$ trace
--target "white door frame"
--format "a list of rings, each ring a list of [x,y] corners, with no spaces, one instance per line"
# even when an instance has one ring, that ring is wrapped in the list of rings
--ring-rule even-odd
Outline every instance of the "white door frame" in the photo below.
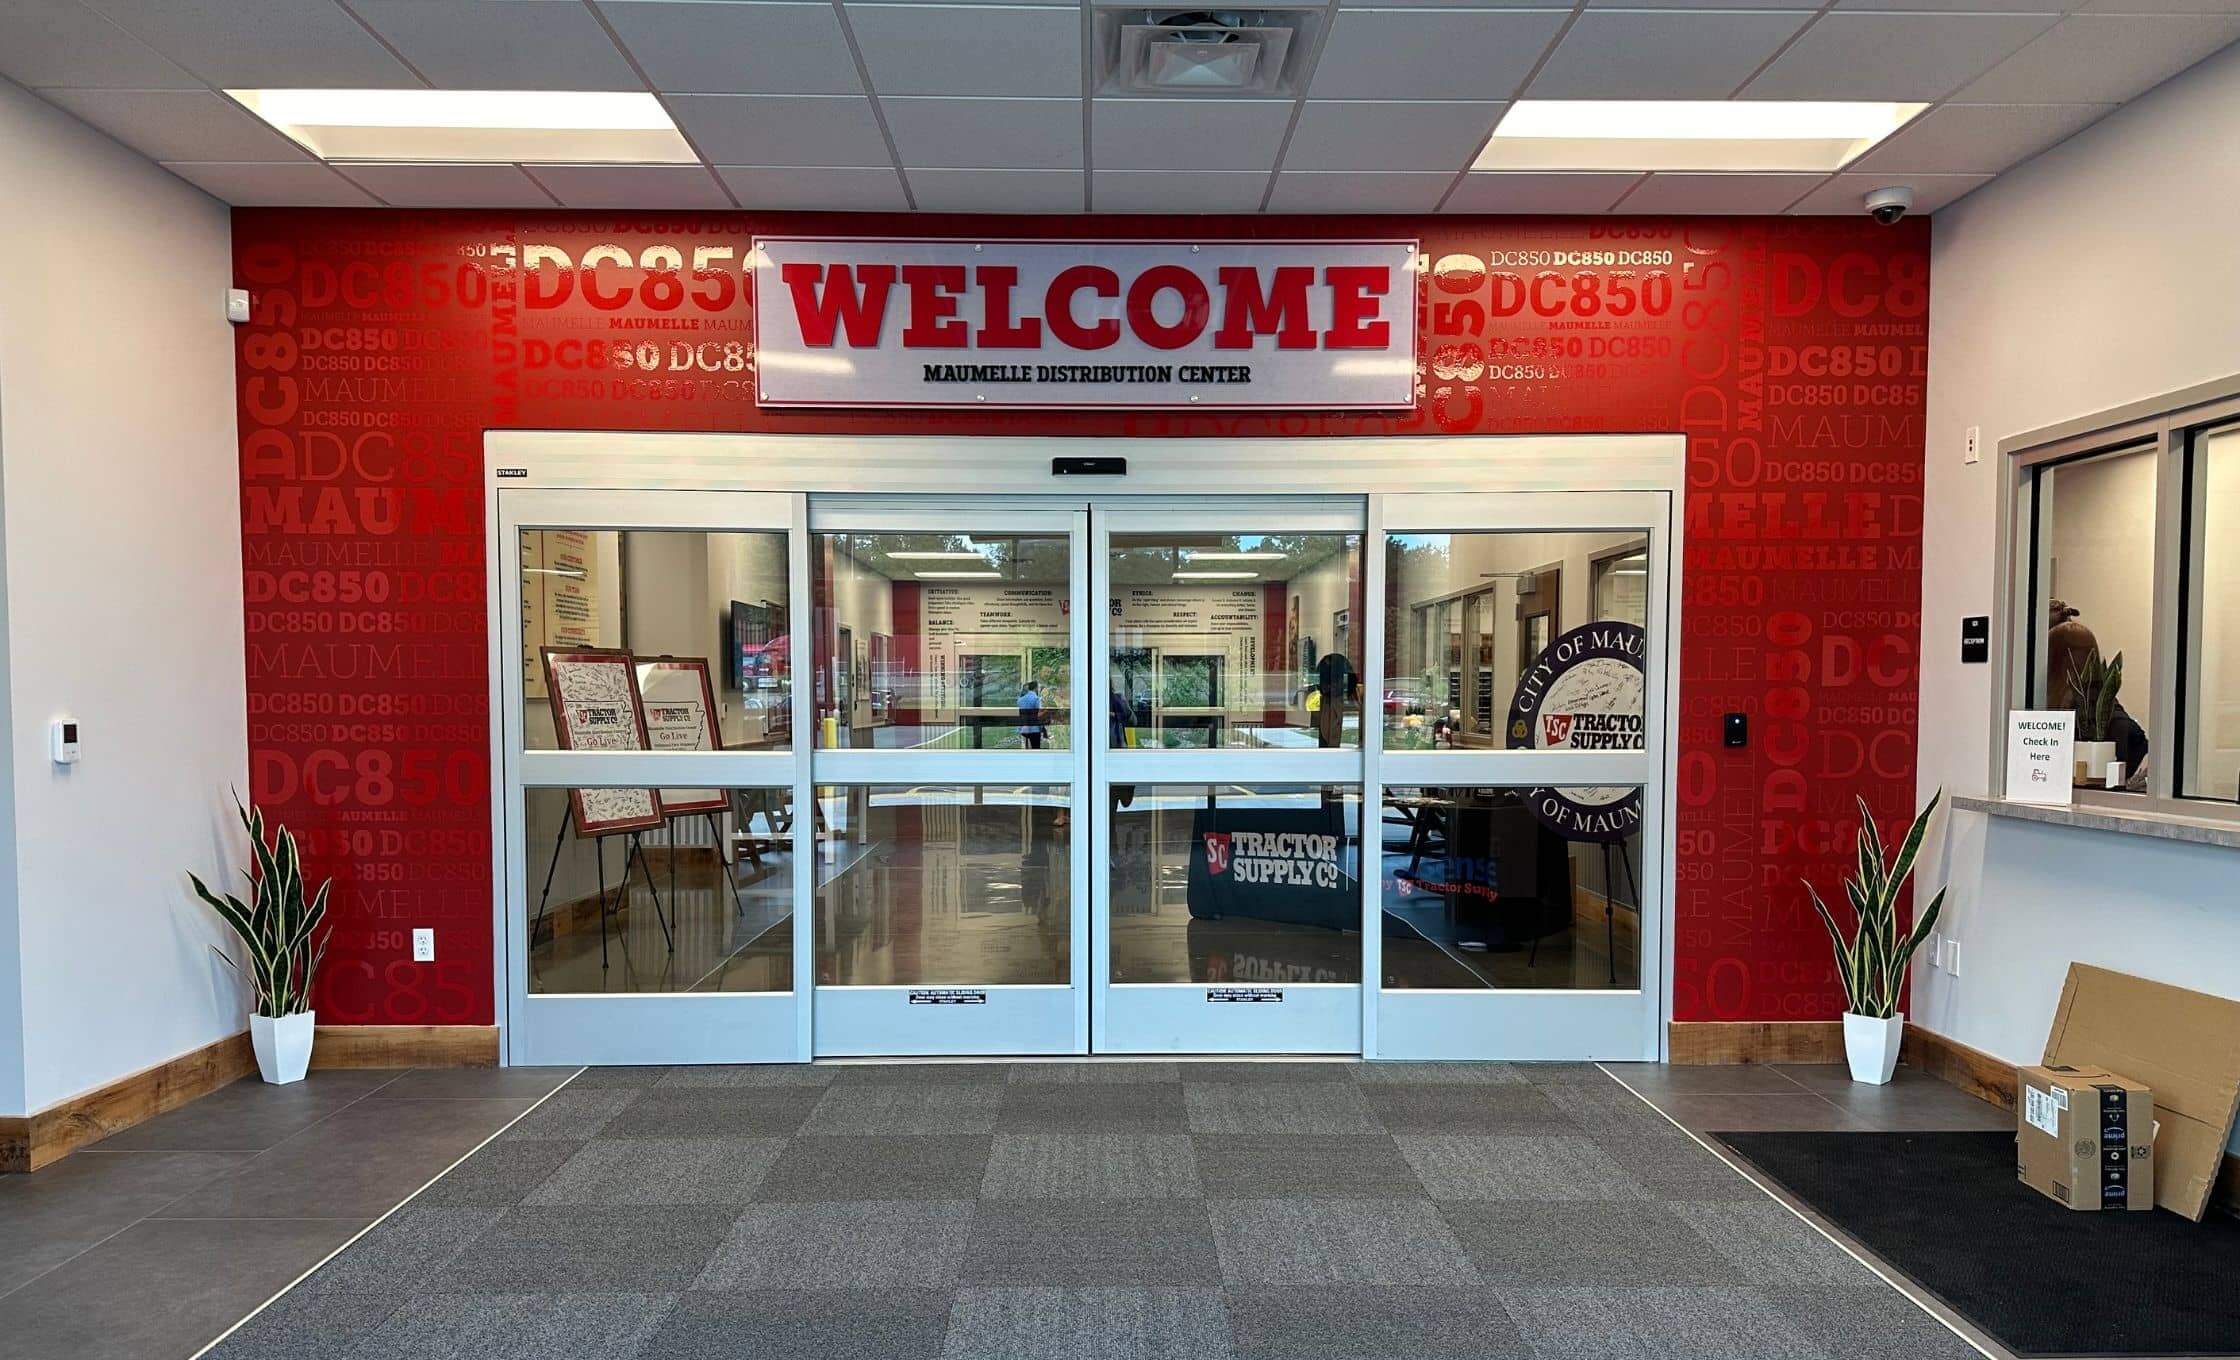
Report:
[[[1363,693],[1381,708],[1385,512],[1396,498],[1584,490],[1662,493],[1666,513],[1653,557],[1651,628],[1662,720],[1651,724],[1655,800],[1644,828],[1643,888],[1658,904],[1643,916],[1645,1015],[1639,1040],[1624,1056],[1661,1058],[1671,1006],[1679,603],[1677,510],[1684,489],[1685,437],[1675,435],[1092,438],[690,434],[494,430],[485,433],[484,484],[491,650],[490,713],[501,716],[519,702],[519,577],[500,511],[500,496],[513,489],[587,492],[585,524],[615,527],[754,527],[750,525],[617,524],[608,496],[629,491],[783,492],[789,509],[791,576],[801,594],[794,608],[793,656],[811,657],[807,493],[960,499],[960,486],[978,494],[1115,505],[1147,497],[1263,497],[1276,488],[1296,497],[1366,496],[1369,533],[1364,546]],[[502,721],[491,724],[492,824],[494,999],[508,1063],[528,1062],[545,1049],[513,1033],[525,998],[509,932],[509,901],[525,901],[513,826],[525,764],[540,782],[640,782],[647,774],[603,765],[538,769]],[[795,992],[783,995],[793,1025],[772,1014],[772,1059],[806,1059],[812,1050],[811,817],[795,818]],[[603,1038],[612,1052],[660,1056],[593,1056],[590,1061],[738,1061],[702,1034],[663,1021],[654,1002],[761,998],[623,998],[631,1032]],[[1366,712],[1360,762],[1366,863],[1382,783],[1411,771],[1385,767],[1379,722]],[[794,689],[794,805],[806,814],[813,794],[810,752],[814,724],[809,677],[797,674]],[[1396,1014],[1367,986],[1359,993],[1362,1053],[1396,1057],[1382,1026]],[[1124,455],[1126,477],[1081,479],[1052,476],[1052,458]],[[1090,858],[1076,855],[1075,929],[1090,921],[1082,883]],[[1364,978],[1378,978],[1381,931],[1364,931]],[[713,784],[739,776],[693,765],[688,777]],[[1363,873],[1365,921],[1371,920],[1376,877]],[[673,786],[688,770],[664,762],[662,778]],[[1413,1002],[1466,994],[1428,993],[1403,999],[1403,1013]],[[1568,777],[1553,759],[1533,777]],[[1563,1018],[1553,1015],[1531,1023],[1560,1032]],[[1075,969],[1090,962],[1076,935]]]
[[[1080,831],[1090,765],[1076,707],[1069,750],[888,750],[824,748],[820,736],[809,763],[815,785],[1054,785],[1067,789],[1073,829],[1069,851],[1069,978],[1065,984],[992,984],[970,979],[884,985],[815,985],[811,1049],[815,1056],[1071,1054],[1088,1052],[1088,860]],[[1026,508],[1002,502],[927,508],[922,497],[862,499],[819,496],[809,499],[810,544],[824,533],[867,532],[980,533],[1022,532],[1064,536],[1068,544],[1068,644],[1075,658],[1083,654],[1088,639],[1088,515],[1084,508]],[[813,896],[796,906],[802,936],[812,938],[823,922]]]
[[[488,545],[493,733],[494,882],[498,885],[494,943],[508,1065],[795,1061],[805,1057],[809,1028],[808,939],[798,926],[808,884],[810,816],[796,815],[793,830],[794,988],[786,992],[543,993],[530,991],[528,885],[538,847],[527,844],[525,801],[532,790],[595,787],[783,787],[793,789],[796,808],[805,814],[806,752],[797,739],[807,724],[807,687],[797,674],[792,689],[794,752],[591,752],[525,749],[521,533],[538,529],[787,533],[790,578],[806,566],[805,503],[800,495],[732,491],[691,494],[657,491],[497,488],[489,498]],[[792,656],[807,655],[807,610],[789,606]]]
[[[1674,494],[1666,491],[1579,491],[1450,495],[1386,494],[1379,499],[1383,534],[1625,532],[1646,538],[1647,564],[1644,752],[1606,752],[1488,749],[1395,752],[1382,750],[1380,721],[1377,771],[1383,786],[1544,787],[1563,785],[1638,785],[1643,789],[1637,986],[1629,989],[1380,989],[1371,1004],[1376,1013],[1373,1056],[1426,1059],[1455,1058],[1661,1060],[1669,1006],[1673,881],[1673,782],[1676,772],[1678,601],[1672,586]]]
[[[1111,785],[1269,784],[1344,785],[1363,792],[1363,748],[1297,750],[1189,749],[1111,749],[1109,722],[1098,722],[1094,736],[1094,788],[1090,796],[1093,842],[1093,913],[1092,1022],[1097,1052],[1361,1053],[1364,984],[1324,982],[1243,987],[1265,999],[1244,1003],[1231,1000],[1240,987],[1203,981],[1115,984],[1111,979]],[[1359,552],[1368,551],[1366,499],[1358,495],[1314,503],[1237,497],[1227,509],[1205,509],[1204,499],[1099,501],[1095,508],[1092,560],[1098,620],[1090,646],[1090,694],[1105,695],[1111,686],[1112,616],[1111,544],[1114,533],[1339,533],[1353,535]],[[1369,800],[1358,801],[1362,868],[1368,867]]]

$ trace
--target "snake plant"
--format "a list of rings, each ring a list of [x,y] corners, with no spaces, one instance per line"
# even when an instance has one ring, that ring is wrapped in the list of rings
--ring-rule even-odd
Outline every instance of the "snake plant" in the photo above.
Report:
[[[1946,894],[1940,889],[1925,909],[1918,912],[1910,933],[1899,926],[1897,905],[1941,795],[1941,789],[1914,820],[1894,859],[1888,859],[1875,820],[1863,798],[1859,800],[1861,827],[1857,835],[1857,869],[1843,884],[1856,922],[1848,937],[1819,893],[1807,882],[1806,889],[1832,943],[1849,1013],[1886,1020],[1896,1014],[1911,957],[1932,932]]]
[[[275,1018],[310,1011],[312,985],[329,937],[318,930],[326,915],[331,879],[322,883],[307,901],[297,841],[286,827],[276,825],[268,843],[263,810],[242,805],[236,797],[237,812],[252,845],[256,865],[243,873],[249,881],[252,901],[214,893],[196,874],[188,874],[198,895],[225,921],[241,942],[242,958],[215,951],[251,983],[255,996],[255,1015]]]
[[[2120,651],[2110,660],[2103,660],[2096,648],[2081,660],[2071,677],[2072,698],[2079,725],[2077,740],[2096,742],[2108,740],[2123,676],[2123,656]]]

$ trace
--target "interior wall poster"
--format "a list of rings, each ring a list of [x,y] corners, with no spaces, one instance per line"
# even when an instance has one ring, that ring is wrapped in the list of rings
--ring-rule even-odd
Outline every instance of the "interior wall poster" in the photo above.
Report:
[[[650,747],[633,658],[627,651],[603,649],[564,650],[547,647],[542,652],[548,697],[562,749],[584,751],[645,751]],[[665,820],[659,795],[652,789],[611,788],[570,789],[571,810],[577,835],[589,837],[660,827]]]
[[[637,658],[636,671],[648,738],[647,749],[655,751],[713,751],[722,749],[709,662],[706,658],[659,656]],[[663,789],[659,791],[660,806],[666,816],[725,812],[728,808],[728,797],[717,789]]]

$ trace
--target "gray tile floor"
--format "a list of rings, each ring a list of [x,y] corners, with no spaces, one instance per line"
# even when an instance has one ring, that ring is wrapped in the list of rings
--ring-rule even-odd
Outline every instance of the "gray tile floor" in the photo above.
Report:
[[[1852,1360],[1870,1335],[1895,1357],[1964,1360],[1973,1350],[1603,1072],[1590,1066],[1249,1063],[1023,1064],[585,1071],[218,1345],[222,1360],[562,1357],[1207,1357],[1711,1357]],[[443,1166],[566,1074],[424,1074],[318,1082],[287,1096],[249,1085],[222,1107],[133,1131],[140,1149],[70,1158],[169,1158],[77,1173],[102,1182],[112,1236],[77,1248],[12,1246],[35,1197],[0,1189],[0,1260],[22,1278],[0,1301],[0,1354],[183,1357],[416,1187],[405,1146]],[[1643,1068],[1627,1079],[1718,1124],[1723,1108],[1772,1119],[1774,1099],[1801,1121],[1960,1118],[1925,1088],[1869,1108],[1808,1072],[1712,1077]],[[57,1234],[81,1218],[63,1206],[84,1191],[36,1176]]]
[[[322,1071],[285,1088],[243,1080],[76,1153],[35,1174],[0,1177],[0,1356],[10,1360],[183,1360],[565,1081],[574,1069],[484,1071]]]

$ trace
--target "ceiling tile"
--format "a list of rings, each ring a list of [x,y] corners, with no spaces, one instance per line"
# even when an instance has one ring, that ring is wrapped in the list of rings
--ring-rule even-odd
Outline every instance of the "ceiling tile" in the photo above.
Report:
[[[97,9],[156,50],[216,87],[396,88],[418,86],[413,74],[332,0],[94,0]]]
[[[565,90],[639,90],[645,88],[589,9],[566,0],[479,0],[469,5],[453,0],[352,0],[352,9],[437,87],[454,89]]]
[[[790,168],[718,166],[716,171],[744,208],[778,210],[902,211],[910,207],[894,168]]]
[[[666,100],[675,118],[709,163],[772,166],[889,166],[893,162],[867,96],[749,95],[675,95]]]
[[[1108,170],[1100,168],[1093,175],[1093,206],[1099,212],[1164,213],[1249,213],[1258,211],[1270,180],[1266,171],[1194,171]]]
[[[2082,0],[1835,0],[1834,8],[1841,10],[1934,12],[2011,13],[2041,13],[2056,14],[2077,8]]]
[[[1316,100],[1307,102],[1282,163],[1285,170],[1443,171],[1451,177],[1473,158],[1506,105],[1500,103],[1331,101]]]
[[[1837,12],[1826,14],[1742,91],[1743,98],[1810,100],[1871,100],[1930,101],[1941,99],[2004,59],[2057,20],[2054,14],[2017,15]],[[2039,99],[2059,99],[2062,93],[2050,90],[2039,93]]]
[[[1278,176],[1268,211],[1280,213],[1421,213],[1431,211],[1452,181],[1454,175],[1428,172],[1327,172],[1287,170]]]
[[[1606,211],[1642,177],[1632,173],[1559,173],[1469,172],[1441,208],[1441,212],[1540,214],[1600,213]]]
[[[1778,9],[1796,10],[1801,0],[1587,0],[1587,9],[1668,10],[1700,10],[1723,11]],[[1928,4],[1916,8],[1930,8]],[[1982,8],[1992,8],[1986,3]]]
[[[833,7],[828,3],[695,3],[606,3],[600,9],[657,89],[669,93],[756,94],[863,94],[862,80]]]
[[[227,203],[240,206],[380,207],[380,202],[323,164],[306,160],[293,163],[249,162],[166,162],[162,167]]]
[[[1864,215],[1862,200],[1865,193],[1890,183],[1888,176],[1867,173],[1846,172],[1835,176],[1793,207],[1790,212],[1800,215]],[[1955,174],[1951,175],[1908,175],[1904,181],[1915,191],[1916,200],[1913,211],[1917,214],[1931,213],[1991,180],[1993,176],[1980,174]]]
[[[309,159],[308,153],[222,95],[206,91],[50,90],[41,92],[51,102],[152,159],[160,161],[300,161]]]
[[[975,96],[1078,96],[1082,89],[1082,18],[1078,6],[871,4],[848,3],[844,9],[876,93]]]
[[[963,213],[1080,213],[1084,205],[1084,174],[1080,170],[914,169],[907,171],[912,193],[921,211]]]
[[[0,3],[0,74],[27,87],[55,86],[87,88],[201,89],[197,79],[76,0],[33,0],[29,3]]]
[[[414,164],[367,164],[347,166],[344,171],[350,178],[391,206],[414,208],[540,208],[553,206],[553,199],[515,165]]]
[[[1079,169],[1083,164],[1081,99],[974,99],[895,96],[880,100],[901,161],[905,167],[1032,169]]]
[[[1341,10],[1317,61],[1309,93],[1316,98],[1508,100],[1561,28],[1568,9],[1521,10],[1479,9],[1384,10]]]
[[[1958,98],[1967,102],[2012,102],[2035,101],[2116,102],[2132,98],[2240,37],[2240,15],[2080,15],[2066,18],[2046,34],[1963,89]]]
[[[1932,109],[1851,164],[1850,170],[1883,173],[1931,172],[1935,173],[1998,172],[2007,168],[2068,137],[2110,111],[2113,105],[1974,105],[1948,104]]]
[[[1613,10],[1582,13],[1528,87],[1530,97],[1553,99],[1725,99],[1809,20],[1810,11],[1702,12]]]
[[[1292,100],[1201,100],[1101,98],[1091,103],[1092,164],[1098,169],[1135,170],[1185,169],[1201,171],[1259,170],[1263,179],[1272,166],[1296,105]]]
[[[697,166],[569,165],[532,165],[523,167],[566,207],[600,209],[726,209],[733,205],[707,169]]]
[[[1778,214],[1813,188],[1824,177],[1811,174],[1726,174],[1654,173],[1614,208],[1622,214],[1662,213],[1685,214]]]
[[[2080,12],[2094,14],[2103,13],[2229,14],[2240,13],[2240,0],[2087,0],[2080,5],[2073,6]]]
[[[1556,0],[1339,0],[1340,11],[1363,9],[1410,9],[1433,10],[1464,9],[1559,9],[1567,8]],[[1094,0],[1099,4],[1112,4],[1114,0]],[[1791,5],[1797,0],[1785,0]]]

